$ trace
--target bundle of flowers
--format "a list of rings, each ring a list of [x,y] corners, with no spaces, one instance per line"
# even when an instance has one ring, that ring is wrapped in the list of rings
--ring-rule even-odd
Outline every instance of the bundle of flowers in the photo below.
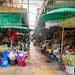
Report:
[[[20,60],[21,61],[27,58],[28,55],[27,52],[22,51],[18,50],[16,56],[15,56],[17,60]]]
[[[4,52],[8,50],[7,44],[3,45],[1,45],[0,48],[0,52]]]
[[[15,60],[16,59],[21,61],[22,60],[26,59],[28,55],[27,52],[22,51],[19,50],[15,51],[9,52],[8,56],[10,60]]]
[[[71,67],[75,66],[75,55],[65,54],[67,55],[63,55],[63,59],[64,61],[66,66],[71,66]]]
[[[8,56],[10,60],[15,60],[16,58],[15,59],[16,53],[17,52],[11,51],[13,52],[9,52]]]
[[[54,49],[58,49],[56,48],[61,47],[59,46],[61,45],[56,43],[52,45],[53,50]]]
[[[20,46],[13,46],[13,50],[19,50],[20,48]]]

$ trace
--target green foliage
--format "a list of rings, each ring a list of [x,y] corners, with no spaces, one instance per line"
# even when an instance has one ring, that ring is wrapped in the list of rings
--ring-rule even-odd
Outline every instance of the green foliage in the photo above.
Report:
[[[66,54],[67,55],[63,55],[63,59],[65,63],[66,66],[73,66],[71,67],[75,66],[75,56],[74,55]]]
[[[20,46],[15,46],[14,45],[13,50],[19,50],[20,48]]]
[[[3,45],[1,45],[0,48],[0,52],[4,52],[8,50],[7,44]]]
[[[56,43],[52,45],[53,50],[54,49],[57,49],[60,45]]]

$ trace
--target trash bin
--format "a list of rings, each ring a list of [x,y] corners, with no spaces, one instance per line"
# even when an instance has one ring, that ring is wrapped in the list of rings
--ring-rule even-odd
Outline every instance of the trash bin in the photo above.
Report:
[[[8,52],[2,52],[3,59],[4,58],[8,58]]]
[[[53,54],[51,54],[51,59],[53,59]]]
[[[41,50],[41,52],[42,54],[44,50]]]
[[[1,58],[1,67],[5,67],[8,66],[8,58]]]

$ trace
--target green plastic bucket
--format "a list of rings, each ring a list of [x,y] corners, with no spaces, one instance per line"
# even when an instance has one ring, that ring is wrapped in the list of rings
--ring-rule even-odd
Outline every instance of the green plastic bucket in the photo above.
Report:
[[[53,59],[53,54],[51,54],[51,59]]]
[[[57,58],[57,61],[60,66],[61,64],[61,59],[59,58]]]

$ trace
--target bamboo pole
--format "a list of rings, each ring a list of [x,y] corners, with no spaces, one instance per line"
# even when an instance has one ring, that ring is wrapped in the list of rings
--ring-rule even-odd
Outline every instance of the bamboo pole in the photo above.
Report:
[[[62,29],[62,37],[61,48],[61,57],[60,55],[61,59],[61,70],[62,68],[62,57],[63,47],[64,35],[64,26]],[[64,14],[64,19],[62,20],[65,20],[65,11]]]
[[[61,48],[61,69],[62,67],[62,57],[63,47],[64,35],[64,28],[63,26],[62,33],[62,37]]]

